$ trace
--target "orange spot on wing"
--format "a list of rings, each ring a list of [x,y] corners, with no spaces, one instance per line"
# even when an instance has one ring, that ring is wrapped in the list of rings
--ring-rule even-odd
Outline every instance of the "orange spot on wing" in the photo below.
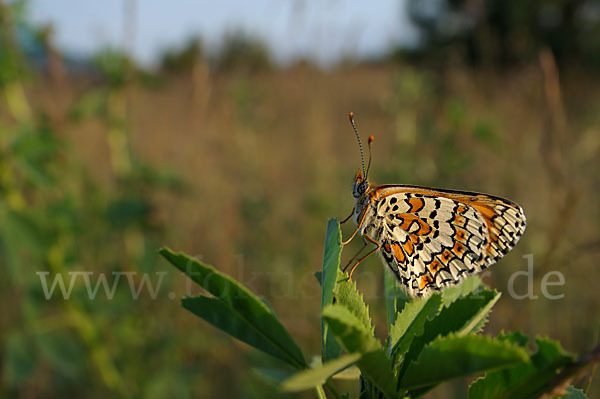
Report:
[[[453,257],[453,254],[447,249],[443,251],[443,252],[441,255],[441,259],[443,264],[447,266],[449,262]]]
[[[417,244],[419,243],[419,239],[418,236],[414,234],[410,234],[409,237],[413,244]]]
[[[416,234],[421,235],[426,235],[430,233],[431,233],[432,229],[431,226],[421,219],[419,219],[420,228],[416,233]]]
[[[465,250],[465,249],[464,245],[458,242],[455,242],[454,246],[451,251],[459,257],[461,257]]]
[[[397,214],[395,218],[403,220],[400,226],[403,230],[408,231],[413,221],[418,220],[420,219],[416,216],[411,214]]]
[[[411,240],[407,240],[403,245],[404,250],[408,256],[411,256],[414,252],[414,246]]]
[[[463,216],[457,213],[454,214],[453,223],[460,226],[464,226],[466,222],[466,218]]]
[[[398,262],[403,263],[405,262],[405,255],[401,248],[399,244],[395,243],[393,244],[392,245],[392,249],[395,257]]]
[[[389,243],[385,243],[384,246],[385,251],[389,253],[390,252],[391,252],[390,244]]]
[[[423,290],[425,287],[429,285],[433,282],[430,276],[425,275],[420,277],[419,285],[419,289]]]
[[[431,273],[433,274],[437,272],[441,267],[441,266],[438,260],[437,259],[433,259],[435,260],[431,261],[428,267]]]
[[[424,208],[425,203],[423,199],[421,198],[410,198],[408,201],[411,207],[408,212],[410,213],[414,213],[419,211]]]
[[[466,235],[464,231],[460,230],[458,230],[454,238],[458,241],[464,242],[466,238]]]
[[[404,214],[397,214],[395,218],[402,220],[400,227],[407,232],[410,231],[411,227],[413,223],[417,223],[419,227],[413,234],[420,235],[426,235],[430,233],[432,229],[425,221],[416,216],[412,214],[408,214],[402,213]]]

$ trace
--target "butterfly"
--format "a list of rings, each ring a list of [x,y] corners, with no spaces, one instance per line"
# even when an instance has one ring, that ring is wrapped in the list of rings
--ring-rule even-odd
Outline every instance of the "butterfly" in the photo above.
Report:
[[[523,209],[513,201],[490,195],[473,192],[449,190],[408,185],[374,185],[367,180],[371,162],[370,145],[374,136],[369,137],[369,162],[366,171],[360,138],[355,124],[353,113],[349,113],[349,118],[357,138],[361,154],[362,168],[355,175],[352,187],[352,194],[355,200],[353,212],[343,223],[352,217],[357,227],[351,237],[341,244],[347,244],[359,233],[364,239],[365,244],[359,253],[370,243],[376,246],[355,263],[350,272],[349,277],[360,263],[377,251],[381,259],[411,296],[425,296],[449,286],[455,285],[467,277],[478,273],[495,263],[514,247],[525,230],[526,218]],[[359,254],[357,254],[346,267],[345,271]]]

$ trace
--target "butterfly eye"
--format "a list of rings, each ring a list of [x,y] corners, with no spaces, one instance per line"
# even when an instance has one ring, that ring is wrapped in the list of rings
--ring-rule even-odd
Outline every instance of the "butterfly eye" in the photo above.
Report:
[[[368,184],[366,180],[360,183],[358,187],[358,191],[361,195],[365,193],[367,189],[368,185]]]

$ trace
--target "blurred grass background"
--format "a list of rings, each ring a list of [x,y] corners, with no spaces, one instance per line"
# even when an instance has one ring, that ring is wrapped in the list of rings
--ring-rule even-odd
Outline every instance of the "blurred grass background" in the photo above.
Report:
[[[352,208],[351,181],[361,161],[346,113],[354,111],[362,136],[375,135],[371,176],[376,183],[403,183],[486,192],[519,201],[528,216],[528,229],[518,246],[483,278],[491,286],[505,293],[486,328],[489,333],[515,329],[560,340],[567,349],[582,353],[598,340],[600,321],[597,262],[600,246],[600,73],[600,21],[596,1],[538,1],[522,5],[518,2],[449,2],[432,14],[414,1],[406,3],[423,39],[417,49],[398,49],[373,60],[346,60],[327,70],[302,60],[285,67],[277,66],[264,43],[240,33],[230,35],[217,55],[204,52],[201,37],[165,52],[157,69],[143,69],[120,50],[104,50],[83,62],[73,63],[52,44],[52,29],[28,24],[26,2],[11,2],[0,5],[0,302],[1,397],[26,398],[71,396],[171,398],[281,396],[252,372],[251,367],[270,367],[273,361],[226,337],[180,308],[177,300],[189,290],[186,280],[156,256],[161,244],[193,254],[246,284],[269,301],[308,356],[319,351],[319,287],[311,273],[320,267],[326,219],[333,216],[343,219]],[[136,285],[147,272],[155,285],[158,271],[167,273],[155,300],[144,290],[136,301],[124,279],[118,284],[112,300],[101,291],[91,301],[80,278],[69,301],[56,294],[46,301],[37,271],[53,275],[79,271],[106,273],[111,285],[113,272],[131,272]],[[384,325],[383,268],[373,257],[354,274],[380,327]],[[511,298],[506,289],[511,274],[527,269],[526,254],[533,254],[535,300]],[[540,286],[545,273],[561,271],[566,284],[548,288],[551,293],[565,296],[555,301],[542,296]],[[443,397],[465,397],[464,382]],[[527,292],[526,278],[517,278],[516,293]],[[600,394],[598,377],[591,383],[590,398]],[[345,260],[360,247],[355,241],[343,254]],[[355,389],[356,382],[340,382],[342,389]]]

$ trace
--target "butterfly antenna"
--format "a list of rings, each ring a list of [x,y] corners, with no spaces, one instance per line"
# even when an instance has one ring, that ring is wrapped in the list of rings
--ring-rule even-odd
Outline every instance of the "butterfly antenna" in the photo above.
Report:
[[[370,135],[368,139],[369,161],[368,159],[368,162],[366,171],[365,180],[366,180],[368,176],[371,164],[371,158],[372,160],[371,151],[371,144],[374,140],[374,136],[372,135]]]
[[[349,119],[355,133],[359,146],[359,147],[361,158],[362,168],[363,174],[364,175],[366,180],[366,175],[367,173],[365,167],[364,156],[362,144],[355,124],[353,111],[352,113],[351,111],[349,114]]]

